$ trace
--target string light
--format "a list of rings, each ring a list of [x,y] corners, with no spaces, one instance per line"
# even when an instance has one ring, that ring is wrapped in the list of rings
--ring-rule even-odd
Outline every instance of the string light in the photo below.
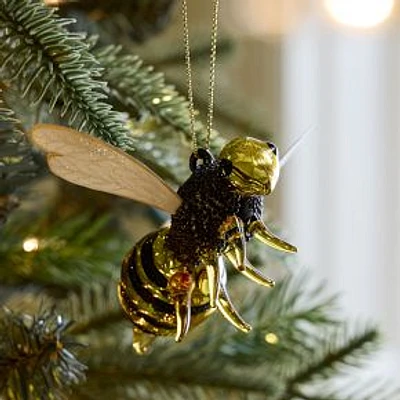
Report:
[[[359,28],[372,28],[382,23],[389,18],[393,11],[394,7],[394,0],[324,0],[324,6],[334,20],[344,25]]]
[[[38,250],[39,248],[39,241],[37,238],[33,237],[25,239],[22,246],[24,251],[27,252],[34,252]]]
[[[162,99],[164,102],[168,102],[168,101],[172,100],[172,96],[170,95],[164,95],[162,98]]]
[[[274,345],[278,343],[279,341],[279,339],[277,335],[271,332],[265,335],[265,341],[269,344]]]

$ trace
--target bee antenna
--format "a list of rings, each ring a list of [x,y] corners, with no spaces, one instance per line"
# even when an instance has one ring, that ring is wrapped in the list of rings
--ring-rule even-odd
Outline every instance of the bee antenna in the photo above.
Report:
[[[317,125],[313,124],[315,125],[312,125],[299,136],[289,147],[285,153],[280,159],[280,167],[282,167],[287,163],[298,147],[303,141],[305,138],[307,136],[317,128]]]

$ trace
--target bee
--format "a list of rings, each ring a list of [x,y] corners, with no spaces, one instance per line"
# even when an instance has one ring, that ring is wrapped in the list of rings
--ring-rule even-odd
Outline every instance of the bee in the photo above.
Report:
[[[279,177],[280,163],[277,147],[272,143],[248,137],[236,138],[226,144],[216,159],[209,150],[199,148],[189,159],[191,175],[176,192],[149,168],[121,150],[93,137],[62,126],[41,124],[34,126],[32,141],[46,153],[49,167],[54,174],[74,184],[128,198],[150,205],[171,214],[171,225],[149,234],[139,241],[126,256],[122,263],[121,277],[118,287],[118,298],[124,312],[133,325],[133,347],[140,354],[145,353],[158,336],[174,336],[177,342],[181,341],[190,331],[217,310],[238,329],[244,332],[251,331],[251,326],[243,320],[231,301],[227,288],[226,259],[241,274],[260,285],[273,288],[275,282],[252,266],[246,257],[246,243],[252,238],[280,251],[293,253],[297,251],[296,247],[275,236],[267,227],[263,221],[264,196],[273,192]]]

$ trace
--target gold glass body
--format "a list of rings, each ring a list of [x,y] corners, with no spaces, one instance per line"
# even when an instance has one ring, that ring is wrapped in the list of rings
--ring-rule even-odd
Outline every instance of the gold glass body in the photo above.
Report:
[[[164,228],[150,235],[139,242],[123,261],[121,280],[119,287],[119,298],[123,309],[134,325],[133,334],[133,346],[138,353],[145,353],[156,336],[175,336],[175,341],[181,341],[189,331],[203,321],[212,313],[218,309],[224,317],[238,329],[246,333],[252,328],[242,318],[234,306],[228,294],[227,285],[225,259],[229,261],[239,272],[251,280],[266,287],[274,287],[274,281],[264,275],[250,264],[246,256],[246,232],[270,247],[287,252],[297,252],[296,248],[275,236],[269,231],[261,219],[256,219],[246,226],[237,215],[229,215],[219,228],[220,238],[226,242],[222,250],[214,249],[203,254],[196,265],[184,265],[177,260],[166,244],[169,228]],[[231,161],[232,171],[227,177],[241,196],[261,196],[270,194],[275,188],[279,175],[279,162],[278,151],[273,144],[252,138],[237,138],[228,143],[221,151],[220,158]],[[168,283],[163,289],[149,279],[146,273],[146,268],[156,268],[163,276]],[[144,259],[141,255],[142,247],[153,234],[151,259]],[[140,287],[135,286],[136,281],[129,272],[133,267],[140,282]],[[168,310],[160,310],[159,301],[168,306]],[[145,301],[141,292],[144,287],[147,292]]]

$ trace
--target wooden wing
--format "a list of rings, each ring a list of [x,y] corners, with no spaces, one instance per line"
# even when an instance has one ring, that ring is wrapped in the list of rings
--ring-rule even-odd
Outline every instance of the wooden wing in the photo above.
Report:
[[[48,124],[39,124],[34,126],[32,133],[32,141],[47,154],[47,159],[50,170],[59,177],[74,184],[95,190],[104,192],[135,200],[155,207],[170,213],[174,213],[181,203],[180,197],[157,175],[149,168],[139,161],[125,153],[121,150],[87,134],[83,134],[67,127]]]

